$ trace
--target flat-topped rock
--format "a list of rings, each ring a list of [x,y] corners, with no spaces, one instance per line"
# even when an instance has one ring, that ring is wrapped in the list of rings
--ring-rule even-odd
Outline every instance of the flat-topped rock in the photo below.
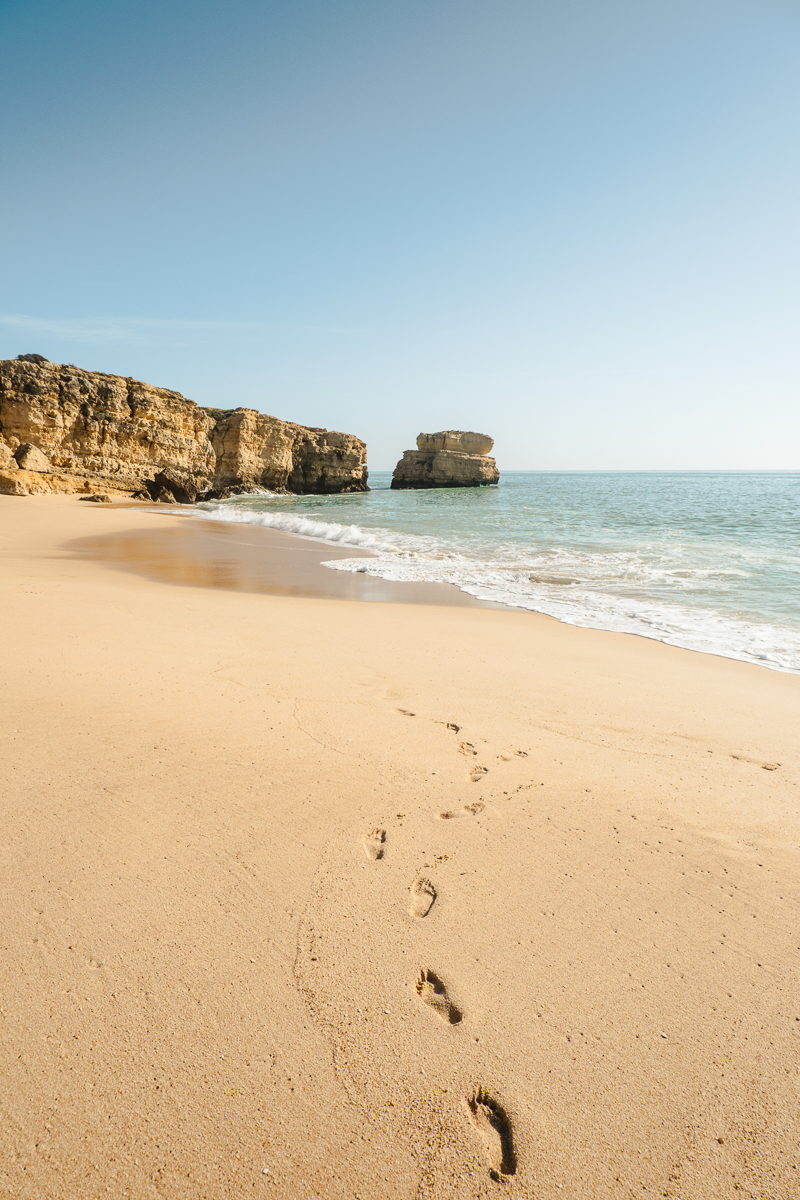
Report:
[[[449,430],[430,434],[420,433],[417,438],[417,450],[422,451],[447,451],[472,455],[487,455],[494,445],[493,439],[487,435],[476,432]]]
[[[499,480],[499,473],[494,459],[487,456],[494,443],[492,438],[482,433],[449,430],[431,434],[421,433],[417,438],[417,450],[406,450],[394,471],[391,485],[393,489],[494,486]]]

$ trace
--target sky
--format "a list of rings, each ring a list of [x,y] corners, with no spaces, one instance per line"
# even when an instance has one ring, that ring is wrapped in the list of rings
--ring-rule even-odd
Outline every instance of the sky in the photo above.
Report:
[[[792,0],[290,0],[115,0],[0,0],[0,359],[29,352],[177,390],[203,405],[252,407],[289,420],[355,433],[367,442],[370,469],[389,470],[422,430],[473,429],[493,435],[500,470],[800,469],[800,7]]]

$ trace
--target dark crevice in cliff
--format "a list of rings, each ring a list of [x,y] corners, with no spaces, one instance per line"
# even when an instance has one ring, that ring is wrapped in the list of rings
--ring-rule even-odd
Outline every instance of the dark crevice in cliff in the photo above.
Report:
[[[125,380],[127,385],[126,390],[125,401],[127,405],[131,419],[135,419],[136,414],[134,402],[132,396],[132,387],[133,381],[130,377]]]

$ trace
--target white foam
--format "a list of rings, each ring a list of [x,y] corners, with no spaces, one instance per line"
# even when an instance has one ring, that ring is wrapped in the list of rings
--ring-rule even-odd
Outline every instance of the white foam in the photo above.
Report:
[[[388,542],[381,542],[378,538],[355,525],[348,526],[319,520],[298,514],[269,512],[262,512],[209,503],[197,507],[196,514],[210,520],[247,524],[276,529],[319,541],[363,548],[381,552],[389,552],[399,548]]]
[[[545,614],[574,626],[635,634],[681,647],[757,664],[785,672],[800,673],[800,631],[698,605],[680,602],[689,595],[702,593],[711,581],[718,592],[748,573],[740,565],[680,560],[680,547],[673,548],[667,560],[658,549],[602,551],[574,548],[533,549],[524,552],[515,544],[484,546],[485,559],[463,554],[432,537],[404,535],[379,529],[368,531],[355,524],[344,525],[297,513],[259,511],[222,504],[207,504],[194,510],[202,518],[272,528],[331,545],[350,546],[370,551],[372,556],[324,562],[330,569],[360,573],[398,582],[433,582],[450,584],[477,598]],[[674,586],[675,600],[631,597],[630,591],[650,585]]]
[[[574,626],[640,635],[679,647],[749,662],[787,672],[800,673],[800,633],[767,623],[741,620],[716,610],[617,596],[592,590],[577,583],[532,582],[528,572],[515,572],[495,565],[463,562],[448,568],[441,563],[410,562],[394,557],[383,556],[372,559],[340,559],[323,564],[332,569],[363,573],[394,581],[450,583],[476,598],[542,613]]]

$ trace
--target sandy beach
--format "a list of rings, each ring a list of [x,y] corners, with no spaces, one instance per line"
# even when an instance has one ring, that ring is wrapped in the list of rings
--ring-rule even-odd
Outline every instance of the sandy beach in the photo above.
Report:
[[[177,512],[85,503],[72,496],[0,497],[4,647],[2,743],[2,1135],[0,1196],[22,1200],[219,1200],[245,1197],[464,1200],[485,1196],[784,1200],[800,1194],[800,1116],[797,1101],[800,820],[797,803],[800,678],[635,637],[568,627],[546,617],[483,605],[443,585],[395,585],[318,566],[335,552],[273,531],[201,526]]]

